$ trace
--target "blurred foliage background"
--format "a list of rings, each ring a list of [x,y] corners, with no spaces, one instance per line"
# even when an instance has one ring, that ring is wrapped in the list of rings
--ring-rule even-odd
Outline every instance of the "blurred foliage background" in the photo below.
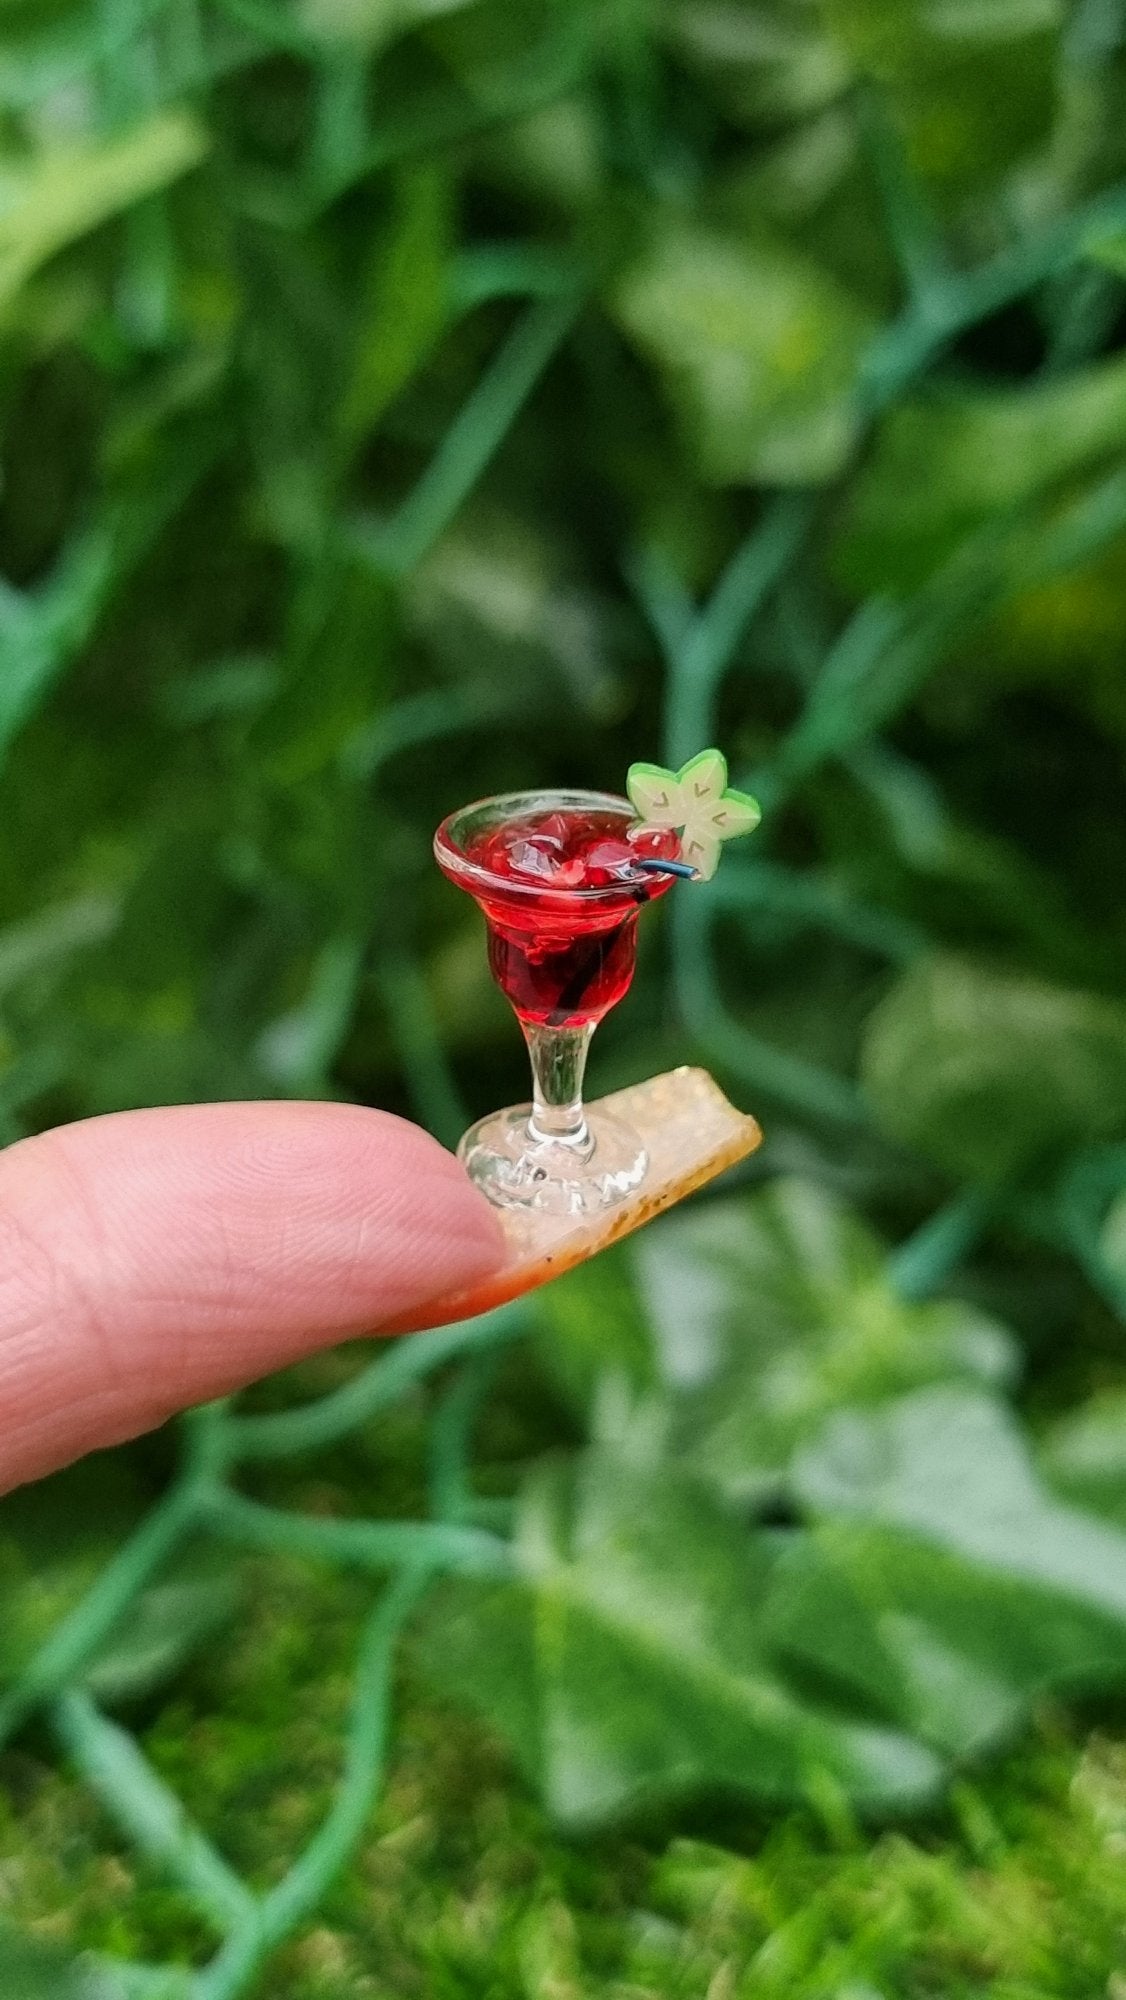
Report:
[[[138,2000],[341,2000],[387,1994],[834,1999],[988,1992],[1003,2000],[1126,1992],[1126,1750],[1126,1001],[1126,26],[1116,0],[5,0],[0,68],[0,1137],[105,1109],[206,1097],[336,1093],[406,1111],[451,1144],[470,1116],[524,1094],[525,1054],[487,974],[478,914],[431,867],[432,826],[470,797],[540,782],[619,787],[633,757],[677,763],[713,740],[765,804],[764,828],[706,890],[674,894],[647,926],[636,987],[594,1044],[594,1089],[700,1059],[768,1129],[745,1179],[510,1316],[391,1360],[343,1351],[189,1427],[186,1461],[160,1436],[17,1498],[2,1510],[4,1684],[0,1896],[8,1995]],[[434,1568],[453,1571],[410,1624],[400,1739],[373,1823],[391,1631]],[[351,1564],[398,1572],[364,1640],[343,1795],[333,1792],[355,1626],[371,1596]]]

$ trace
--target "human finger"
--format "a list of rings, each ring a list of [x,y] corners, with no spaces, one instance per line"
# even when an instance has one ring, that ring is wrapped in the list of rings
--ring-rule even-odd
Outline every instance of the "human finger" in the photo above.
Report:
[[[0,1151],[0,1491],[158,1424],[179,1408],[225,1393],[316,1348],[425,1310],[427,1301],[484,1277],[504,1256],[497,1218],[454,1159],[421,1129],[387,1113],[339,1103],[259,1102],[176,1107],[111,1114],[54,1129]]]

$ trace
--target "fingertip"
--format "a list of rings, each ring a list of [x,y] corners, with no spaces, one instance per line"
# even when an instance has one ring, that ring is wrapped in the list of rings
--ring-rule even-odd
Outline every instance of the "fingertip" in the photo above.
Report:
[[[474,1184],[454,1156],[447,1155],[445,1164],[425,1173],[412,1172],[398,1187],[389,1188],[379,1206],[379,1223],[387,1223],[399,1246],[404,1271],[408,1270],[422,1300],[446,1294],[452,1285],[457,1289],[487,1276],[505,1260],[508,1246],[498,1213]],[[383,1250],[382,1282],[386,1286],[389,1274]],[[380,1241],[386,1241],[386,1232],[380,1230]]]
[[[223,1103],[105,1115],[16,1143],[0,1159],[0,1433],[0,1490],[160,1421],[175,1408],[211,1398],[340,1338],[375,1332],[410,1315],[420,1327],[433,1323],[427,1307],[487,1278],[505,1259],[500,1220],[454,1156],[423,1130],[391,1114],[346,1104],[283,1102]]]

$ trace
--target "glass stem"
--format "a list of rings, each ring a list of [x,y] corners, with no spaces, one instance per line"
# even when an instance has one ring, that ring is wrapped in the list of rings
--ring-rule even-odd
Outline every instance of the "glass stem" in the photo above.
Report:
[[[582,1085],[593,1024],[569,1028],[522,1022],[533,1073],[533,1104],[528,1127],[532,1141],[560,1143],[572,1147],[579,1156],[589,1155],[593,1144],[583,1109]]]

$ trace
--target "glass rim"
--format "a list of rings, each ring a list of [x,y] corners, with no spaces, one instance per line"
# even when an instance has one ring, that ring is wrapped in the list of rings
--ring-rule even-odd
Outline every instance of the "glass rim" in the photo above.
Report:
[[[469,859],[458,845],[452,831],[456,823],[490,809],[499,821],[518,810],[565,810],[570,807],[612,810],[633,823],[643,823],[629,799],[623,796],[600,791],[566,788],[542,788],[494,795],[470,802],[445,817],[434,834],[433,847],[435,856],[446,875],[471,891],[478,889],[500,899],[533,900],[561,911],[581,906],[640,904],[636,891],[645,886],[651,893],[676,881],[674,874],[650,869],[638,870],[638,880],[584,887],[556,888],[544,883],[499,874]]]

